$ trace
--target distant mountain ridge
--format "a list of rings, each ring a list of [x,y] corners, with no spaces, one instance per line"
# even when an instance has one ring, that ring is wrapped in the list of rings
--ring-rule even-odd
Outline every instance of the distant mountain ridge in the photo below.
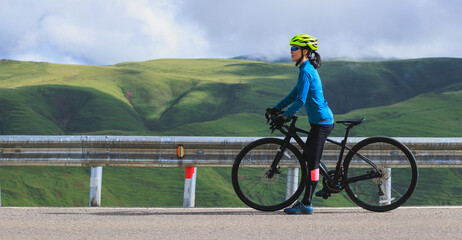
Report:
[[[265,108],[272,106],[285,96],[295,84],[298,70],[292,63],[273,63],[226,59],[164,59],[144,62],[121,63],[113,66],[87,66],[13,61],[9,60],[0,62],[0,110],[4,113],[0,117],[0,130],[2,134],[126,134],[167,135],[172,134],[189,135],[213,135],[220,134],[243,135],[262,134],[264,125],[260,126],[261,115]],[[407,60],[371,62],[326,61],[319,71],[323,82],[325,95],[335,115],[344,114],[356,109],[379,107],[399,103],[426,93],[462,90],[462,59],[452,58],[431,58]],[[241,121],[240,126],[253,126],[236,128],[233,121]],[[298,114],[305,115],[303,110]]]
[[[260,54],[254,54],[252,55],[242,55],[231,58],[232,59],[242,60],[255,61],[267,62],[274,63],[288,63],[292,62],[291,58],[290,56],[282,57],[276,57]],[[373,62],[378,61],[390,61],[399,60],[401,59],[394,58],[372,57],[365,57],[357,59],[349,58],[338,58],[326,57],[322,57],[323,62],[324,61],[335,61],[339,60],[344,61],[364,62],[371,61]]]
[[[289,57],[282,57],[270,58],[269,56],[263,55],[240,55],[242,56],[237,56],[230,59],[244,60],[251,61],[257,61],[275,63],[289,63],[291,62],[291,58]]]

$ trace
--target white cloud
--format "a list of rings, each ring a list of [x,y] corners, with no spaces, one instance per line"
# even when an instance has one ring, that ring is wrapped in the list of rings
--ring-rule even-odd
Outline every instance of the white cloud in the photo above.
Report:
[[[95,2],[90,0],[83,1],[41,1],[40,4],[12,2],[8,2],[10,7],[16,10],[16,14],[0,17],[0,22],[9,18],[22,23],[16,31],[9,31],[10,26],[0,26],[1,34],[6,38],[5,45],[1,47],[0,53],[5,57],[21,60],[56,59],[52,62],[61,61],[67,59],[73,62],[92,64],[112,64],[124,61],[140,61],[158,58],[188,58],[204,56],[208,46],[207,40],[203,38],[201,29],[192,23],[180,22],[177,15],[177,6],[167,1],[152,1],[142,0],[122,1],[112,0]],[[29,11],[33,11],[32,15],[24,14]],[[18,9],[28,9],[23,11]]]
[[[139,29],[141,34],[147,37],[147,41],[152,42],[147,44],[149,51],[158,56],[163,57],[195,57],[200,56],[207,50],[208,44],[207,40],[203,36],[202,30],[197,26],[191,23],[180,21],[177,18],[178,13],[175,5],[165,1],[157,2],[149,8],[148,1],[138,1],[136,5],[131,2],[127,6],[127,14],[131,17],[139,20],[142,24]]]
[[[27,60],[41,59],[52,62],[65,62],[89,64],[111,64],[127,61],[140,61],[161,58],[231,57],[248,54],[258,54],[273,58],[289,56],[288,41],[296,33],[307,33],[320,38],[320,52],[323,57],[361,58],[368,57],[406,58],[429,57],[462,57],[462,49],[459,45],[462,40],[462,15],[458,12],[462,5],[459,0],[397,0],[381,1],[359,0],[334,0],[326,1],[294,0],[289,2],[276,0],[241,0],[227,1],[205,0],[103,0],[99,1],[83,0],[78,1],[66,0],[17,1],[6,0],[0,9],[0,58]]]
[[[462,40],[461,24],[462,16],[458,11],[462,8],[462,2],[455,0],[440,1],[436,0],[397,0],[381,1],[359,0],[334,0],[324,1],[294,0],[289,2],[256,0],[252,1],[239,0],[231,1],[196,0],[187,3],[184,11],[189,18],[198,22],[206,31],[211,42],[216,43],[212,48],[229,56],[250,53],[260,53],[274,56],[289,55],[287,44],[294,34],[307,33],[320,38],[320,47],[319,51],[323,56],[332,57],[348,57],[352,58],[369,57],[397,57],[395,58],[446,56],[455,56],[462,57],[462,48],[457,47]],[[440,46],[434,47],[436,38]]]

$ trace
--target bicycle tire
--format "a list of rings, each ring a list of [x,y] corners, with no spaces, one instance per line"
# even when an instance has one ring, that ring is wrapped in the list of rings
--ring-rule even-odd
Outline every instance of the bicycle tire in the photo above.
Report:
[[[416,187],[418,178],[418,169],[415,158],[411,151],[403,144],[391,138],[385,137],[371,137],[361,141],[353,147],[346,157],[344,163],[344,170],[346,178],[345,190],[350,199],[359,206],[370,211],[383,212],[392,210],[404,204],[410,198]],[[350,182],[354,177],[377,171],[370,165],[360,158],[358,153],[375,163],[382,173],[381,177],[354,182]]]
[[[236,157],[232,169],[232,179],[233,187],[238,197],[248,206],[255,209],[263,211],[277,211],[290,205],[296,201],[303,191],[306,183],[307,171],[306,164],[299,150],[293,145],[289,143],[279,164],[280,173],[271,178],[266,175],[273,161],[274,157],[267,157],[268,155],[275,156],[284,141],[276,138],[264,138],[253,142],[244,147]],[[288,178],[288,168],[297,169],[298,177],[296,180],[297,188],[293,193],[286,194],[287,184],[294,184],[294,182]]]

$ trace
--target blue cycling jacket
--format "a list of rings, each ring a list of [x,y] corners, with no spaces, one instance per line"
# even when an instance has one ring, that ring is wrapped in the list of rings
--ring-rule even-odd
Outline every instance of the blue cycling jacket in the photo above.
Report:
[[[315,124],[333,124],[334,122],[333,114],[327,102],[324,98],[323,93],[321,80],[317,70],[307,60],[301,65],[297,83],[293,90],[282,100],[278,104],[274,106],[276,109],[281,110],[290,104],[293,103],[284,114],[288,115],[290,117],[299,111],[304,104],[305,106],[308,117],[310,123]]]

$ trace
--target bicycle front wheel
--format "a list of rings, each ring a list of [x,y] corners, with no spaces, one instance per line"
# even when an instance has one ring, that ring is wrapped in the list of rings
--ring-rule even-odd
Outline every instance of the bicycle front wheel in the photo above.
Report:
[[[410,197],[415,189],[418,177],[418,169],[414,156],[408,148],[399,142],[393,139],[385,137],[372,137],[364,140],[355,145],[345,158],[344,167],[346,178],[345,191],[353,202],[362,207],[369,210],[379,212],[389,211],[398,207],[405,203]]]
[[[276,211],[288,206],[296,201],[304,189],[306,182],[307,172],[306,165],[299,150],[290,143],[283,153],[280,161],[277,166],[278,171],[271,177],[270,169],[276,155],[283,144],[283,140],[275,138],[264,138],[251,143],[241,150],[234,162],[232,170],[232,181],[234,189],[239,198],[248,206],[261,211]]]

